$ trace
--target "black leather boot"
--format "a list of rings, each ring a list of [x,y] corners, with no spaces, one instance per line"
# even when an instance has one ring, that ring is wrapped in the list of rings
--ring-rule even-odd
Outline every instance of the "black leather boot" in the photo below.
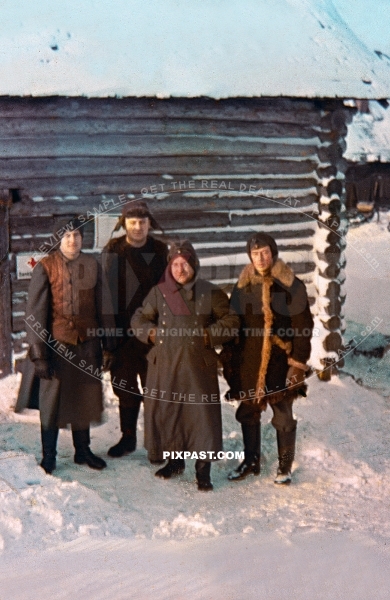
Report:
[[[260,440],[261,442],[260,424],[250,425],[242,424],[242,428],[245,458],[243,462],[233,471],[228,476],[229,481],[238,481],[242,480],[251,474],[256,475],[260,475]]]
[[[89,447],[90,441],[89,429],[84,430],[76,431],[72,431],[73,442],[75,449],[74,462],[77,464],[87,464],[90,468],[100,470],[107,466],[105,461],[99,457],[93,454]]]
[[[157,477],[168,479],[183,472],[185,468],[185,463],[184,459],[169,459],[167,464],[156,472],[155,475]]]
[[[213,490],[213,486],[210,479],[211,463],[208,461],[197,460],[195,464],[196,474],[197,483],[199,491],[209,491]]]
[[[122,437],[116,445],[110,447],[107,454],[112,457],[119,457],[131,453],[136,450],[137,440],[136,432],[137,430],[137,422],[139,411],[139,407],[133,408],[121,407],[119,408]]]
[[[274,483],[281,485],[287,485],[291,483],[292,475],[291,476],[292,466],[295,455],[296,429],[290,432],[283,432],[277,431],[277,438],[279,462],[277,473]]]
[[[44,469],[47,474],[51,474],[56,467],[56,451],[58,435],[58,429],[45,429],[41,426],[42,454],[43,457],[40,466]]]

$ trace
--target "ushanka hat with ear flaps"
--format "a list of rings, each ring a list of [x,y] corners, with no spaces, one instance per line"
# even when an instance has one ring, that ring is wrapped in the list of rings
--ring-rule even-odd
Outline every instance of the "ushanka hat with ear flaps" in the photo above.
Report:
[[[182,256],[190,265],[196,274],[199,269],[200,264],[195,250],[191,243],[187,240],[182,240],[180,241],[174,242],[171,244],[168,256],[168,261],[170,262],[178,256]]]
[[[273,258],[277,258],[278,254],[278,250],[277,245],[274,239],[269,235],[265,233],[258,232],[251,235],[248,239],[246,249],[250,259],[251,257],[251,251],[253,250],[262,248],[266,246],[270,247]]]
[[[153,229],[157,229],[163,231],[161,227],[154,218],[150,211],[146,202],[138,200],[129,202],[122,208],[122,213],[114,230],[114,231],[118,231],[122,226],[125,230],[125,218],[149,218],[151,227]]]

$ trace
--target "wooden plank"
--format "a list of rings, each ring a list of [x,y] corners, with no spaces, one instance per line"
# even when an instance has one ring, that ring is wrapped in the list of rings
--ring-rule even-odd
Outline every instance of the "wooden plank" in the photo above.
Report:
[[[90,177],[96,175],[101,177],[119,175],[132,175],[141,174],[158,177],[167,173],[176,180],[185,177],[190,179],[195,175],[199,176],[214,175],[224,176],[240,174],[252,174],[273,175],[278,178],[287,175],[309,175],[314,173],[318,167],[318,161],[314,159],[299,158],[291,160],[284,157],[270,159],[263,156],[253,155],[242,156],[238,154],[233,156],[165,156],[141,157],[137,156],[99,157],[89,157],[65,158],[53,157],[19,158],[0,158],[0,180],[8,184],[12,181],[15,187],[20,187],[18,181],[39,178],[77,176]],[[149,181],[148,186],[156,182]]]
[[[229,156],[238,154],[242,156],[257,154],[261,157],[309,158],[317,154],[317,145],[314,138],[300,143],[300,138],[295,138],[287,144],[277,137],[274,143],[271,138],[258,138],[254,136],[233,137],[213,135],[206,136],[192,135],[101,135],[87,136],[83,135],[44,137],[39,139],[25,138],[1,138],[0,143],[0,153],[4,158],[33,157],[74,157],[97,156],[185,156]]]
[[[242,215],[232,215],[231,220],[231,226],[246,226],[250,227],[252,225],[271,225],[276,223],[280,224],[289,223],[300,223],[313,221],[313,217],[299,210],[295,212],[289,213],[270,214]],[[316,219],[313,224],[317,224]]]
[[[52,243],[50,242],[50,238],[33,235],[34,236],[18,238],[11,237],[10,242],[10,251],[16,254],[21,253],[31,253],[31,255],[41,252],[46,243],[52,248]],[[83,248],[88,250],[94,247],[94,232],[85,233],[83,243]]]
[[[0,190],[0,290],[1,298],[0,323],[0,378],[7,376],[12,372],[12,349],[11,334],[12,330],[11,315],[10,265],[9,260],[9,208],[11,200],[10,195],[8,190]]]
[[[274,98],[263,98],[259,99],[241,98],[221,100],[202,98],[187,99],[183,98],[173,98],[164,100],[127,98],[119,99],[108,98],[100,99],[52,97],[46,98],[4,98],[0,98],[0,117],[16,117],[25,119],[38,117],[60,118],[85,117],[97,119],[102,118],[110,118],[115,114],[116,118],[132,119],[139,118],[151,118],[225,119],[284,123],[311,124],[320,125],[322,116],[322,105],[320,101]]]
[[[243,237],[241,245],[237,246],[228,245],[224,246],[205,248],[195,248],[199,258],[227,256],[232,254],[232,252],[238,253],[246,253],[246,241]],[[308,243],[294,244],[282,243],[278,243],[279,253],[288,252],[296,252],[313,251],[313,245]]]
[[[15,333],[19,333],[25,331],[26,331],[25,314],[21,315],[17,316],[13,315],[12,318],[12,332]]]
[[[152,212],[167,210],[183,211],[192,210],[238,210],[260,208],[277,210],[287,207],[296,206],[302,209],[312,204],[314,196],[310,195],[304,197],[300,196],[297,202],[295,200],[287,201],[287,193],[281,198],[270,199],[260,194],[253,196],[242,194],[230,197],[218,192],[200,197],[180,193],[176,193],[160,199],[154,199],[146,198],[149,207]],[[49,217],[66,214],[79,215],[88,215],[88,211],[96,214],[102,214],[108,211],[113,215],[119,215],[123,206],[117,195],[108,195],[104,198],[100,196],[81,196],[79,200],[75,201],[62,197],[57,200],[48,200],[40,202],[21,202],[14,206],[12,210],[11,218],[30,216]],[[143,198],[138,194],[135,198]]]
[[[29,280],[22,279],[20,280],[16,279],[16,277],[13,277],[11,281],[11,288],[12,298],[17,297],[23,297],[27,295],[28,291],[29,284]],[[15,273],[12,274],[15,275]]]
[[[55,231],[57,217],[53,215],[49,216],[27,216],[19,217],[11,214],[10,221],[10,234],[13,236],[30,234],[35,236],[38,234],[51,234]],[[84,239],[87,234],[94,234],[94,226],[93,222],[86,222],[83,228],[84,232]],[[69,219],[76,216],[68,210],[68,215],[61,215],[61,219],[69,217]]]
[[[172,238],[183,237],[188,237],[193,244],[212,241],[220,243],[221,242],[227,243],[232,242],[246,241],[250,234],[253,233],[253,229],[249,228],[243,231],[231,229],[222,229],[206,231],[198,231],[194,230],[189,232],[172,231],[168,233]],[[313,236],[317,228],[317,225],[313,223],[308,223],[308,226],[303,229],[280,231],[275,223],[275,231],[271,231],[270,234],[279,239],[303,239]]]
[[[21,235],[30,234],[34,235],[37,233],[45,234],[46,233],[52,233],[54,228],[54,222],[55,220],[53,216],[47,216],[43,217],[37,216],[28,216],[20,217],[10,216],[10,235]]]
[[[155,216],[158,222],[163,228],[192,227],[225,227],[230,224],[230,220],[228,212],[203,212],[193,210],[182,212],[175,211],[163,212],[156,212]],[[11,221],[11,232],[14,236],[18,235],[33,234],[40,247],[45,243],[46,238],[37,237],[37,234],[52,234],[54,230],[54,219],[41,217],[17,218],[13,217]],[[93,239],[94,227],[94,223],[91,221],[84,226],[85,233],[90,232]],[[84,234],[83,247],[86,248],[86,235]]]
[[[6,182],[11,187],[17,184],[18,189],[28,194],[32,197],[47,197],[72,195],[73,196],[125,194],[141,195],[149,190],[154,190],[160,193],[179,192],[179,185],[188,190],[194,196],[196,191],[188,189],[190,179],[167,180],[161,177],[139,176],[120,176],[108,176],[53,178],[43,178],[27,180],[20,178],[14,182]],[[268,190],[283,190],[286,197],[298,191],[311,188],[317,185],[316,179],[287,180],[271,179],[259,179],[215,179],[214,190],[209,179],[194,183],[194,188],[202,191],[214,193],[235,192],[239,195],[244,193],[248,194],[251,188],[251,194],[263,191],[264,196]],[[1,179],[0,183],[5,183]]]
[[[300,138],[304,139],[316,137],[319,132],[309,124],[283,123],[248,121],[238,121],[219,119],[190,119],[176,118],[172,119],[162,118],[152,118],[121,119],[114,116],[103,118],[81,118],[77,117],[69,118],[40,118],[37,113],[36,118],[25,119],[19,118],[0,118],[0,140],[4,138],[17,137],[40,139],[47,136],[99,135],[103,134],[120,135],[126,134],[131,135],[155,134],[164,135],[214,135],[237,136],[254,136],[276,138],[281,137]]]

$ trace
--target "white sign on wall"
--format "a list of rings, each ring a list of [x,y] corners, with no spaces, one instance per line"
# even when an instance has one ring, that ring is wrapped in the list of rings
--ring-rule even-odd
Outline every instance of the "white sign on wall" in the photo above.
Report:
[[[113,231],[118,222],[119,215],[98,215],[95,220],[95,249],[102,250],[107,243],[111,238],[121,237],[126,233],[122,227],[119,231],[113,233]]]
[[[32,275],[33,269],[40,259],[46,255],[43,253],[38,253],[32,252],[30,253],[21,253],[16,256],[16,271],[18,280],[25,279],[30,279]]]

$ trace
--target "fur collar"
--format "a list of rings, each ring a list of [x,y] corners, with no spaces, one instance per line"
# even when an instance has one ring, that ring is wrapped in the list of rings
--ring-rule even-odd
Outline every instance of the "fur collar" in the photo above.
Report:
[[[293,270],[280,259],[277,259],[271,269],[269,276],[274,280],[278,280],[285,287],[291,287],[295,276]],[[236,286],[240,289],[245,287],[250,284],[254,285],[263,283],[264,279],[263,275],[257,273],[252,263],[246,265],[240,275]]]

